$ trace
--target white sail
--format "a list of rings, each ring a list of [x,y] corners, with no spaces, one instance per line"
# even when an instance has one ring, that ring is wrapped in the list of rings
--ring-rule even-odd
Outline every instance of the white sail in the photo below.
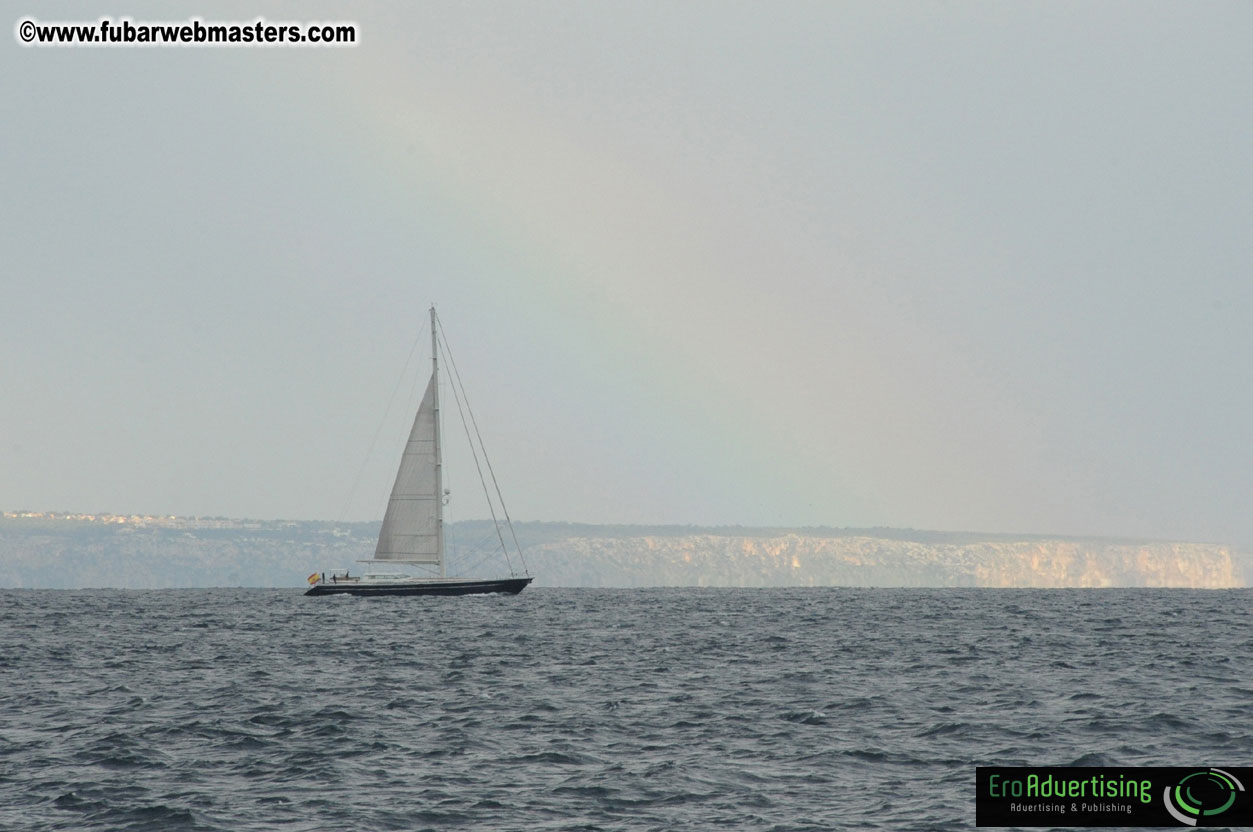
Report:
[[[383,522],[374,558],[384,561],[442,565],[442,542],[440,489],[437,373],[433,373],[416,415],[400,464]]]

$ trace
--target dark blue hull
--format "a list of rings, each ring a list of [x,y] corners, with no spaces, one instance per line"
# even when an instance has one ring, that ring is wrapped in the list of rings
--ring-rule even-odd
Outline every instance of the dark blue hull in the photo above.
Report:
[[[532,581],[531,577],[481,580],[438,580],[385,584],[372,584],[367,582],[347,581],[327,584],[323,583],[314,585],[303,594],[307,596],[338,595],[378,596],[442,595],[442,596],[497,593],[518,594]]]

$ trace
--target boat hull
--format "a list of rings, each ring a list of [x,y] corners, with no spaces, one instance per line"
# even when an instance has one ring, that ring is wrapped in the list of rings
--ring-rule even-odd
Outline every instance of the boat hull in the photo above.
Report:
[[[307,596],[342,595],[369,596],[454,596],[476,594],[518,594],[533,581],[532,577],[480,580],[436,580],[372,584],[365,582],[318,583],[303,593]]]

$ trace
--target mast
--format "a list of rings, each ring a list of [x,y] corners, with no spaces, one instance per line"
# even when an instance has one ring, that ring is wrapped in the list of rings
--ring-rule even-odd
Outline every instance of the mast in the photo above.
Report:
[[[446,577],[445,554],[443,523],[442,451],[441,446],[438,370],[438,345],[436,329],[437,323],[435,306],[430,306],[430,316],[432,347],[432,386],[434,410],[434,485],[437,553],[441,578]]]

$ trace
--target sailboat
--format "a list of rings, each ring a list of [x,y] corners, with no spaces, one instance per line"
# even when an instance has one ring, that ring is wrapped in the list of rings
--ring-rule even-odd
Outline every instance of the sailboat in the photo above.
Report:
[[[435,306],[431,306],[432,372],[401,458],[373,557],[362,562],[379,566],[415,566],[426,570],[427,576],[395,572],[368,571],[355,575],[346,569],[312,574],[306,596],[342,595],[371,596],[450,595],[499,593],[518,594],[534,579],[528,575],[515,575],[510,561],[510,576],[493,579],[463,579],[447,577],[443,513],[444,501],[439,394],[439,349]],[[493,521],[502,547],[509,553],[489,498]],[[512,526],[501,500],[501,507],[512,536]]]

